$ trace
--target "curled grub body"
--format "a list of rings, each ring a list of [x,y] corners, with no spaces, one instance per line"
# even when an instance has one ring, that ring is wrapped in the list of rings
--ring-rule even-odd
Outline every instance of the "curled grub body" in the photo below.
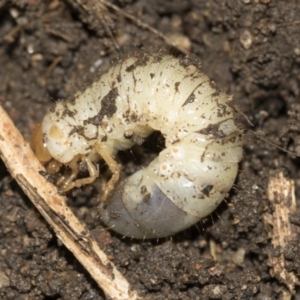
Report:
[[[32,146],[36,153],[45,151],[41,158],[46,157],[45,161],[51,157],[59,164],[68,165],[73,171],[70,177],[64,179],[63,184],[66,190],[92,182],[98,177],[98,170],[94,164],[103,158],[112,172],[112,178],[108,183],[104,201],[100,206],[100,215],[104,223],[122,235],[137,238],[156,238],[172,235],[191,226],[209,214],[219,205],[233,185],[238,169],[238,163],[242,157],[242,133],[235,124],[235,119],[226,94],[217,90],[212,81],[187,59],[178,59],[168,55],[157,53],[132,56],[113,66],[96,82],[83,92],[76,95],[73,101],[57,103],[55,108],[45,116],[38,132],[42,132],[43,140],[40,145],[33,140]],[[165,148],[149,165],[123,180],[119,180],[120,167],[115,160],[117,152],[131,147],[136,143],[141,143],[154,131],[160,131],[165,139]],[[90,177],[76,180],[78,165],[81,161],[87,162]]]

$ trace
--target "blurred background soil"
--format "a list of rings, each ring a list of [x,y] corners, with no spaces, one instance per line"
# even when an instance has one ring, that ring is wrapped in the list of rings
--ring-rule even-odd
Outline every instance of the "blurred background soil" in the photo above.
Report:
[[[274,209],[267,197],[268,180],[280,172],[295,182],[297,199],[300,194],[299,159],[262,140],[261,137],[292,152],[300,154],[300,1],[254,0],[112,0],[113,4],[174,40],[200,59],[203,71],[211,77],[220,88],[233,95],[241,125],[245,130],[244,156],[235,186],[228,197],[216,211],[196,226],[171,238],[155,241],[141,241],[125,239],[105,229],[98,217],[96,207],[99,201],[96,188],[88,187],[70,192],[68,204],[89,229],[107,254],[136,290],[147,299],[300,299],[300,291],[298,286],[289,290],[286,283],[279,274],[270,273],[273,258],[283,255],[284,270],[298,277],[300,273],[300,250],[298,228],[300,216],[298,210],[289,217],[296,229],[286,246],[274,248],[272,244],[272,226],[266,222],[264,216],[273,214]],[[102,11],[105,22],[101,22],[93,9],[86,11],[81,4],[89,1],[30,0],[0,1],[0,102],[28,142],[34,128],[56,100],[66,98],[83,89],[109,67],[111,62],[135,52],[166,50],[174,53],[174,49],[158,36],[141,27],[118,12],[104,7]],[[105,299],[104,294],[70,252],[58,241],[53,232],[12,178],[3,163],[0,163],[0,299],[94,299]],[[118,52],[106,28],[109,28],[120,48]],[[126,167],[135,168],[134,163]]]

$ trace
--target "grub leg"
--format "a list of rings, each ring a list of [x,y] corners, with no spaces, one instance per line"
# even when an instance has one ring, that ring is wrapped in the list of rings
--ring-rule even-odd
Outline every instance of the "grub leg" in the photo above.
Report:
[[[96,146],[96,150],[98,153],[107,164],[109,168],[112,173],[112,177],[111,178],[107,184],[105,189],[103,198],[105,202],[106,201],[110,193],[115,187],[120,177],[121,170],[120,166],[115,159],[111,155],[104,144],[100,143],[99,142]]]
[[[94,182],[99,175],[99,172],[97,168],[89,158],[85,156],[81,156],[80,160],[86,163],[89,174],[89,177],[78,179],[76,179],[77,176],[79,172],[79,160],[77,159],[72,160],[67,166],[71,169],[71,173],[68,177],[64,177],[64,179],[58,181],[61,181],[61,188],[63,192],[66,192],[76,187],[78,188],[84,185],[90,184]]]

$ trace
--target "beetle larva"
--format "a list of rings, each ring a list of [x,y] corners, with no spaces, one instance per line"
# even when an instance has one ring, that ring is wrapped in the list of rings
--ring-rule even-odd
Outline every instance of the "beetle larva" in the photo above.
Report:
[[[72,100],[58,102],[53,110],[47,114],[33,136],[32,147],[39,159],[43,162],[52,160],[55,172],[59,171],[61,165],[68,165],[72,171],[71,175],[63,178],[60,183],[64,191],[93,182],[99,175],[98,168],[94,165],[101,159],[105,160],[113,175],[107,185],[100,211],[102,221],[121,235],[143,239],[165,237],[186,229],[211,213],[219,205],[233,185],[238,169],[238,164],[242,157],[242,133],[235,123],[235,117],[226,94],[217,90],[211,80],[204,74],[187,58],[180,59],[160,53],[152,54],[147,53],[130,57],[113,66],[96,82]],[[119,180],[120,168],[115,158],[118,151],[130,148],[136,143],[140,143],[154,131],[160,131],[165,139],[165,148],[149,165],[123,180]],[[89,173],[89,178],[76,179],[81,161],[86,162]]]

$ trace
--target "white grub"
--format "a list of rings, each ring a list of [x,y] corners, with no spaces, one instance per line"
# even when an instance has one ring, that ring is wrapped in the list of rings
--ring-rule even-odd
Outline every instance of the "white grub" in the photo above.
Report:
[[[235,123],[234,113],[229,104],[229,96],[217,90],[213,82],[199,70],[197,63],[188,57],[178,59],[170,55],[159,53],[152,54],[144,53],[129,57],[111,67],[101,78],[82,93],[77,94],[74,99],[58,102],[53,110],[45,116],[39,130],[34,133],[32,147],[39,158],[45,162],[53,158],[56,173],[62,164],[69,166],[73,173],[59,182],[65,191],[93,182],[99,176],[96,164],[101,158],[106,162],[113,175],[107,186],[100,209],[101,220],[115,231],[125,236],[143,239],[165,237],[186,229],[214,211],[231,189],[238,171],[238,164],[242,157],[242,133]],[[123,180],[119,179],[120,167],[114,158],[118,151],[128,149],[136,143],[140,143],[154,131],[160,131],[165,139],[165,148],[149,165]],[[90,174],[88,178],[76,179],[79,165],[82,161],[86,163]]]

